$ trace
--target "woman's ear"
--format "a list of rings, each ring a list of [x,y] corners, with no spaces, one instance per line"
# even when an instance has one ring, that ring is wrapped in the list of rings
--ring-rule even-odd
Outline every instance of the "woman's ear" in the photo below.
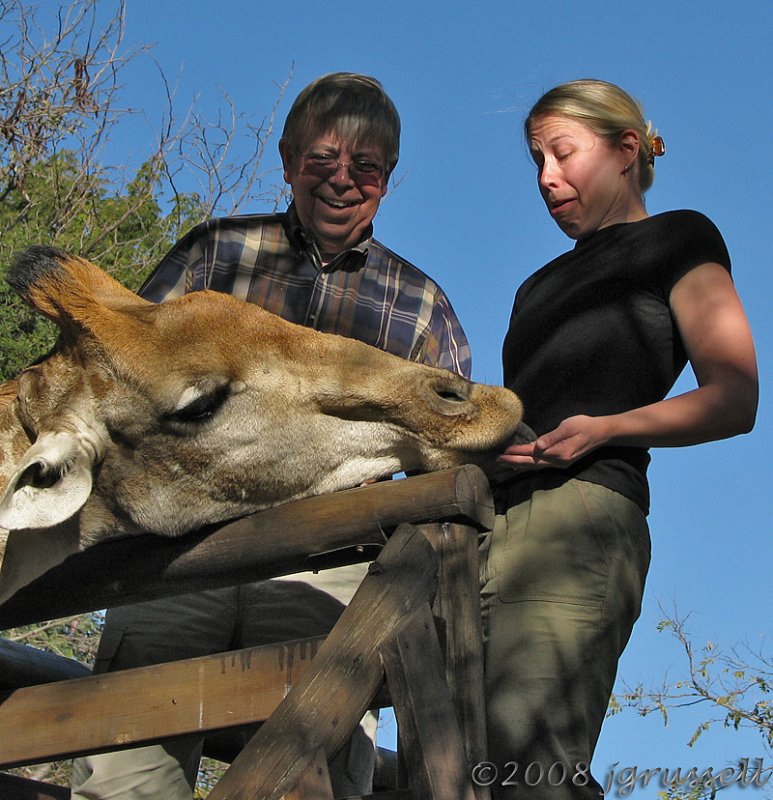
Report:
[[[619,149],[626,159],[625,163],[632,165],[636,160],[638,156],[640,143],[640,138],[638,132],[632,129],[626,129],[620,135],[618,145]]]

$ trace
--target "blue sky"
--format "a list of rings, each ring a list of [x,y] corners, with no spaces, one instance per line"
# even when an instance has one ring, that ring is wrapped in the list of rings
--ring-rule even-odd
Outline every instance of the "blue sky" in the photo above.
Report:
[[[375,230],[378,238],[436,278],[449,295],[472,343],[476,380],[501,383],[500,349],[516,287],[534,270],[571,246],[547,215],[536,191],[535,176],[520,131],[525,112],[546,88],[576,77],[600,77],[620,84],[638,98],[667,144],[667,155],[657,161],[655,185],[646,198],[650,212],[694,207],[710,216],[724,234],[733,260],[735,280],[755,333],[763,384],[759,421],[753,434],[732,441],[655,453],[651,470],[653,559],[643,614],[621,664],[620,675],[630,683],[658,683],[666,673],[682,677],[686,664],[674,640],[656,630],[661,604],[690,616],[689,628],[697,647],[710,640],[726,648],[747,644],[770,655],[771,413],[768,379],[772,359],[769,317],[771,306],[769,240],[771,204],[773,101],[773,1],[747,0],[734,4],[715,0],[632,3],[499,0],[471,3],[393,0],[388,3],[234,0],[220,2],[127,0],[126,45],[155,44],[151,55],[177,88],[178,105],[196,101],[202,113],[214,108],[219,85],[232,95],[238,110],[269,111],[279,83],[294,72],[279,118],[299,90],[320,73],[343,70],[377,75],[395,101],[404,123],[398,185],[382,205]],[[673,713],[667,729],[658,718],[640,719],[628,711],[608,721],[593,763],[599,776],[626,766],[719,769],[741,757],[773,759],[758,735],[711,728],[692,749],[686,745],[705,710],[695,708]],[[147,60],[136,62],[126,76],[125,99],[153,120],[160,119],[163,98],[154,66]],[[143,140],[117,137],[115,145],[130,156]],[[265,165],[278,165],[274,140]],[[655,796],[652,790],[637,789],[632,796]],[[689,387],[693,376],[686,374],[678,386]]]

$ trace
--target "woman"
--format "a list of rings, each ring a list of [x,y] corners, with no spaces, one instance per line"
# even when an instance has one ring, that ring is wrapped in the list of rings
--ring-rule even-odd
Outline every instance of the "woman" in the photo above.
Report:
[[[757,379],[752,336],[730,276],[730,260],[719,231],[705,216],[689,210],[649,216],[642,197],[653,181],[654,159],[666,149],[644,121],[639,105],[619,87],[593,79],[560,85],[543,96],[529,113],[524,129],[537,170],[539,190],[551,216],[576,245],[530,277],[518,290],[503,351],[505,384],[524,399],[527,424],[537,432],[536,442],[509,447],[500,460],[518,470],[497,489],[497,525],[482,545],[482,582],[490,752],[492,765],[479,779],[493,782],[494,797],[597,798],[602,790],[588,770],[613,685],[618,661],[638,615],[649,559],[647,464],[651,446],[683,446],[732,436],[752,430],[756,413]],[[697,379],[697,389],[664,399],[689,359]]]

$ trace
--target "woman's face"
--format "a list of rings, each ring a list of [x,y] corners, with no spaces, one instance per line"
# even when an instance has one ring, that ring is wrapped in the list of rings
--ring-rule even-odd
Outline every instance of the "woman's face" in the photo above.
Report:
[[[564,233],[573,239],[579,239],[612,224],[640,219],[646,216],[638,187],[636,161],[638,150],[638,137],[633,131],[624,133],[618,144],[614,144],[577,120],[559,115],[548,115],[537,118],[532,122],[529,141],[532,157],[538,169],[538,183],[540,192],[549,212]]]

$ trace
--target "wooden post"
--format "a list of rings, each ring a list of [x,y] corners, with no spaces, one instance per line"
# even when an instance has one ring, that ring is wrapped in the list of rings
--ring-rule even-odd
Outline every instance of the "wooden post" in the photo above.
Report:
[[[481,615],[479,593],[478,554],[478,535],[474,528],[460,524],[439,523],[420,526],[438,554],[440,569],[438,587],[433,606],[433,613],[444,621],[444,650],[447,682],[451,692],[466,748],[469,769],[487,758]],[[488,787],[476,787],[475,792],[477,800],[486,800],[491,796]]]
[[[435,800],[475,800],[465,751],[455,710],[445,677],[445,668],[432,614],[428,605],[416,610],[409,619],[380,649],[401,737],[407,744],[403,753],[407,768],[408,780],[413,796]]]

